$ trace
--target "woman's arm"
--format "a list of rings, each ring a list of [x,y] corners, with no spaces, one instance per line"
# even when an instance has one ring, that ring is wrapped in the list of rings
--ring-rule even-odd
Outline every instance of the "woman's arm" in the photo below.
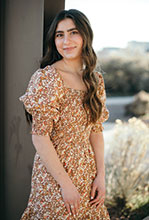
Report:
[[[93,132],[91,132],[90,137],[90,142],[95,154],[95,158],[96,162],[97,173],[96,177],[93,182],[91,192],[91,199],[90,204],[94,206],[98,207],[104,203],[105,195],[105,174],[104,157],[104,141],[102,132],[97,132],[99,133]]]
[[[71,181],[71,180],[68,175],[60,161],[52,143],[49,137],[50,136],[44,136],[32,135],[32,140],[34,145],[37,152],[40,156],[41,159],[43,163],[46,167],[49,173],[51,174],[61,187],[62,187],[65,185],[70,183]]]
[[[63,199],[65,203],[67,209],[69,213],[73,212],[72,213],[74,216],[76,214],[79,208],[80,204],[80,196],[76,188],[72,182],[70,178],[64,168],[61,162],[60,161],[55,149],[49,137],[50,136],[44,136],[32,135],[32,140],[36,150],[37,150],[38,155],[39,154],[42,161],[45,166],[50,174],[51,174],[58,183],[60,186],[62,190],[61,192],[62,192]],[[72,210],[70,210],[70,205],[74,205],[74,209]]]
[[[95,133],[97,132],[91,132],[90,137],[90,142],[95,154],[96,164],[97,172],[97,176],[105,176],[105,172],[104,159],[104,142],[103,133],[101,132]]]

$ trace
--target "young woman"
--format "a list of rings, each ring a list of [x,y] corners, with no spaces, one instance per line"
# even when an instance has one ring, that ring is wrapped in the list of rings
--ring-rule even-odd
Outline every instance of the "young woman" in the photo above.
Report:
[[[27,118],[32,120],[32,140],[36,150],[34,161],[32,176],[32,185],[28,205],[21,218],[22,220],[33,219],[46,219],[53,220],[76,219],[81,220],[94,219],[110,219],[106,207],[104,206],[105,192],[104,144],[102,129],[103,131],[102,123],[108,119],[108,111],[105,105],[105,91],[103,78],[101,74],[94,71],[96,63],[96,56],[92,46],[93,33],[88,20],[84,14],[77,10],[72,9],[67,11],[63,10],[56,16],[49,30],[47,37],[47,51],[41,62],[41,66],[31,77],[26,93],[18,99],[24,103],[26,111]]]

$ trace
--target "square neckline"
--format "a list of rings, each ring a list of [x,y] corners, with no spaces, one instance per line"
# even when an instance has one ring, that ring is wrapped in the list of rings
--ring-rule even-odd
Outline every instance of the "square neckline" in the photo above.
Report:
[[[62,76],[59,72],[53,65],[52,63],[52,65],[48,65],[48,66],[53,68],[55,70],[55,74],[56,72],[59,76],[62,82],[64,88],[70,90],[84,93],[87,93],[87,91],[73,88],[69,87],[68,88],[65,84]]]

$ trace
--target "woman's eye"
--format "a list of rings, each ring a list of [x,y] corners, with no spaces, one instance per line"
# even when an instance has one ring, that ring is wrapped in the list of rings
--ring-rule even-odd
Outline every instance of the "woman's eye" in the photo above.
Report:
[[[78,31],[72,31],[71,34],[73,35],[78,34]]]
[[[64,35],[60,33],[55,35],[57,36],[56,37],[60,38],[61,37]]]

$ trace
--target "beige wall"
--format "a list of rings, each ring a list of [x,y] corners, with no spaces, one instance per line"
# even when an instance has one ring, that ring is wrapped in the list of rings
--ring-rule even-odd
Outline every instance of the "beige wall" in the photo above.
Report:
[[[3,72],[2,73],[4,77],[3,83],[4,87],[4,114],[5,112],[4,121],[4,138],[3,152],[2,150],[4,161],[4,171],[5,191],[4,195],[5,203],[5,207],[3,220],[19,220],[22,213],[26,207],[30,190],[30,186],[32,167],[35,150],[32,144],[31,137],[29,133],[30,129],[25,120],[24,112],[22,103],[18,99],[25,91],[30,77],[39,66],[39,60],[42,55],[43,45],[44,10],[44,6],[46,9],[46,19],[58,11],[64,7],[64,1],[57,0],[53,2],[54,1],[34,0],[5,0],[5,15],[4,48]],[[45,22],[46,26],[47,22]]]

